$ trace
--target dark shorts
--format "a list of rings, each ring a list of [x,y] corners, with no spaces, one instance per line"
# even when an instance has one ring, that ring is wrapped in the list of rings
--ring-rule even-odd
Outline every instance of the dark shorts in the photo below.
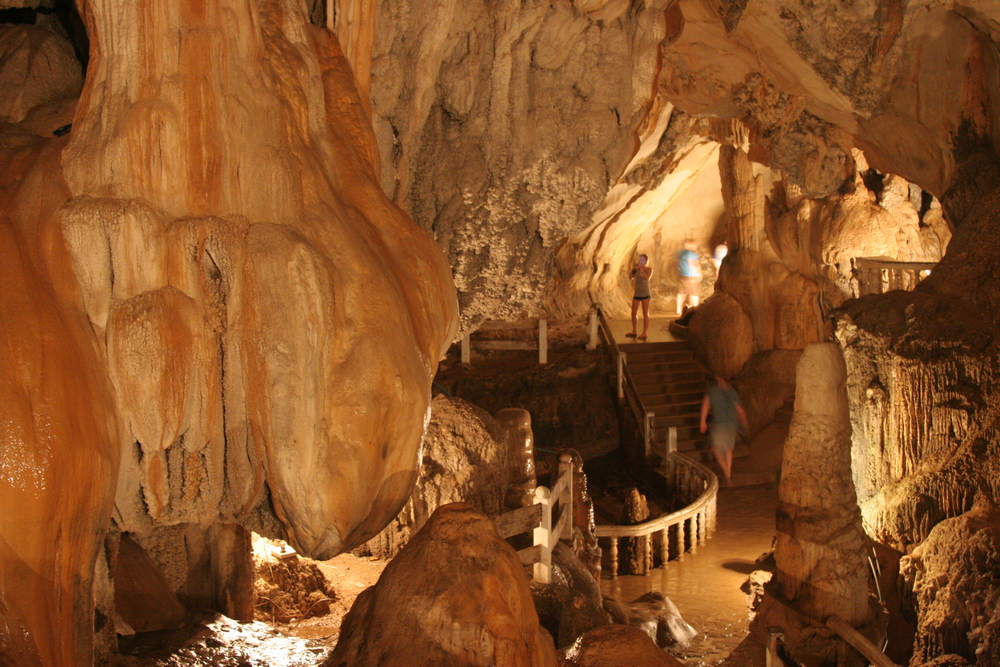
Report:
[[[649,296],[633,296],[634,300],[641,301],[646,300],[650,298]]]

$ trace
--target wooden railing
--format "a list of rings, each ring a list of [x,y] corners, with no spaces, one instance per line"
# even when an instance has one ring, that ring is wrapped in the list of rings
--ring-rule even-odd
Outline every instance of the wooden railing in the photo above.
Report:
[[[628,406],[629,410],[634,418],[639,431],[643,436],[645,454],[648,456],[653,451],[654,427],[654,412],[647,410],[644,406],[640,395],[627,367],[627,354],[620,349],[614,339],[613,332],[600,304],[594,304],[591,317],[593,322],[595,314],[599,322],[599,337],[605,348],[611,352],[616,371],[616,389],[618,400],[624,405]]]
[[[540,365],[548,363],[549,338],[549,330],[571,327],[578,327],[582,325],[587,326],[587,350],[594,350],[597,345],[597,312],[591,312],[589,319],[573,318],[551,321],[545,318],[512,322],[488,320],[482,323],[476,333],[506,332],[519,333],[537,329],[537,337],[531,340],[520,339],[506,340],[473,340],[470,333],[462,338],[460,343],[461,363],[470,365],[472,348],[487,350],[537,350]]]
[[[672,544],[678,560],[684,559],[685,553],[696,553],[698,546],[704,544],[714,533],[716,528],[718,480],[714,473],[701,464],[670,451],[664,459],[668,483],[672,481],[674,489],[687,505],[679,510],[636,525],[596,525],[595,536],[609,540],[610,572],[613,577],[618,575],[618,540],[625,537],[644,538],[646,545],[646,572],[653,568],[653,535],[660,533],[660,556],[664,570],[669,564]]]
[[[893,261],[887,258],[855,258],[853,262],[853,271],[858,283],[858,297],[873,294],[879,294],[893,290],[913,290],[930,272],[937,265],[934,263]]]
[[[593,307],[598,314],[600,339],[612,355],[616,368],[616,388],[619,401],[627,405],[643,436],[645,456],[655,453],[662,456],[665,476],[670,488],[686,507],[643,523],[629,526],[601,525],[596,527],[596,537],[608,539],[612,576],[618,575],[618,540],[623,537],[645,538],[646,544],[647,572],[653,568],[653,535],[660,533],[662,566],[666,568],[670,558],[672,538],[678,559],[682,559],[685,553],[694,553],[714,532],[716,526],[718,479],[712,471],[700,464],[677,453],[675,428],[669,428],[667,441],[660,446],[655,441],[654,412],[646,409],[627,367],[627,356],[616,343],[609,323],[599,303]]]
[[[529,532],[533,533],[533,546],[517,551],[523,565],[533,565],[533,577],[537,582],[546,584],[551,582],[552,551],[560,539],[571,539],[573,526],[573,463],[569,453],[560,454],[558,477],[551,490],[543,486],[536,487],[533,505],[508,512],[493,518],[501,537],[505,539]]]

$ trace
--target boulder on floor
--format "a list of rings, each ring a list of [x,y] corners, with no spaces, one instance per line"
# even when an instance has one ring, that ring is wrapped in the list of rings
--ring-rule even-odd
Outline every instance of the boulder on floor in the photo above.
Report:
[[[490,518],[466,503],[454,503],[437,508],[424,526],[387,566],[377,584],[361,594],[343,622],[338,645],[323,667],[404,667],[437,666],[554,667],[557,663],[553,641],[539,624],[526,573],[515,551],[501,538]]]
[[[116,611],[131,628],[138,632],[180,628],[188,618],[186,612],[155,563],[129,535],[123,534],[119,540],[116,566],[114,573],[114,592]]]
[[[561,652],[562,667],[682,667],[683,663],[656,646],[646,633],[635,627],[623,625],[607,625],[588,631],[571,646]]]
[[[553,551],[552,580],[550,584],[531,583],[531,592],[541,624],[548,630],[555,640],[558,649],[571,644],[587,631],[610,623],[609,614],[604,609],[599,585],[588,569],[565,543],[559,542]]]
[[[658,591],[651,591],[639,597],[628,605],[632,613],[628,624],[638,627],[646,632],[656,643],[660,647],[672,646],[677,644],[685,645],[697,634],[696,630],[683,619],[678,609],[671,600]]]
[[[604,597],[603,606],[615,624],[628,625],[642,629],[659,647],[678,645],[685,645],[697,634],[696,630],[685,621],[672,601],[654,590],[641,596],[629,604],[611,597]]]

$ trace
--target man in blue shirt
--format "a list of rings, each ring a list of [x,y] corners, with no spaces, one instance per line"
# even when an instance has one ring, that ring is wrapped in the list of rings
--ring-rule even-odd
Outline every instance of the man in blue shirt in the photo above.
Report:
[[[680,288],[677,298],[677,316],[683,315],[686,300],[692,308],[698,305],[700,297],[700,284],[702,276],[700,259],[694,239],[687,238],[684,243],[684,247],[678,255],[678,269],[680,276]]]
[[[711,444],[713,453],[724,475],[727,486],[731,480],[731,472],[736,433],[741,426],[745,432],[748,428],[748,419],[737,392],[725,378],[716,375],[717,384],[709,389],[702,402],[700,426],[700,431],[704,433],[709,430],[708,419],[710,411],[712,415],[711,432]]]

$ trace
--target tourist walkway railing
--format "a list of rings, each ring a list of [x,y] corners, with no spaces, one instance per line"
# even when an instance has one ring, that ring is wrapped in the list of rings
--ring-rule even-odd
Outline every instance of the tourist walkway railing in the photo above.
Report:
[[[475,333],[481,335],[474,340],[469,332],[461,339],[460,348],[461,362],[467,365],[471,363],[471,352],[473,348],[485,350],[519,350],[528,351],[537,350],[538,354],[539,364],[548,364],[548,359],[550,330],[577,329],[586,327],[586,350],[594,350],[597,345],[597,312],[591,312],[587,318],[580,317],[551,320],[544,318],[524,320],[511,322],[495,320],[488,320],[482,323]],[[495,336],[506,336],[499,338]]]
[[[600,340],[610,352],[616,367],[616,388],[619,401],[626,406],[636,422],[643,437],[645,455],[659,454],[663,461],[662,473],[669,486],[684,508],[639,524],[626,526],[610,525],[597,525],[595,535],[608,541],[612,577],[618,574],[618,542],[622,537],[645,539],[646,572],[653,568],[654,538],[657,533],[660,537],[660,558],[664,569],[669,564],[672,542],[678,559],[682,559],[686,553],[694,553],[714,532],[716,527],[718,482],[716,475],[705,466],[676,452],[676,428],[669,428],[667,441],[660,447],[654,440],[654,412],[646,409],[627,367],[627,354],[621,350],[614,338],[610,324],[600,304],[595,304],[594,309],[598,315]]]
[[[599,331],[598,335],[601,342],[611,354],[616,371],[616,391],[619,402],[627,406],[634,419],[643,437],[645,454],[648,456],[653,451],[653,441],[655,433],[654,424],[655,413],[644,408],[642,399],[627,367],[627,353],[621,350],[616,342],[609,322],[600,304],[595,304],[591,313],[596,313],[599,324]]]
[[[619,565],[619,540],[623,538],[645,539],[646,573],[654,567],[654,536],[659,535],[659,546],[661,565],[665,570],[668,566],[672,551],[677,554],[677,560],[682,560],[687,552],[692,554],[714,534],[716,528],[718,481],[716,476],[702,464],[675,453],[668,453],[664,462],[668,475],[668,483],[672,479],[683,500],[696,496],[682,509],[636,525],[596,525],[595,534],[599,540],[606,539],[610,558],[610,574],[614,577],[618,575]]]
[[[501,536],[505,539],[531,532],[533,539],[533,546],[517,551],[523,565],[533,565],[533,578],[540,583],[551,583],[552,552],[559,540],[572,538],[573,518],[573,463],[570,454],[562,453],[559,460],[557,479],[550,490],[543,486],[536,486],[533,505],[495,516],[494,521]]]
[[[931,271],[937,263],[895,261],[888,258],[876,257],[854,258],[853,263],[853,271],[858,284],[858,297],[873,294],[879,294],[894,290],[913,290]]]

